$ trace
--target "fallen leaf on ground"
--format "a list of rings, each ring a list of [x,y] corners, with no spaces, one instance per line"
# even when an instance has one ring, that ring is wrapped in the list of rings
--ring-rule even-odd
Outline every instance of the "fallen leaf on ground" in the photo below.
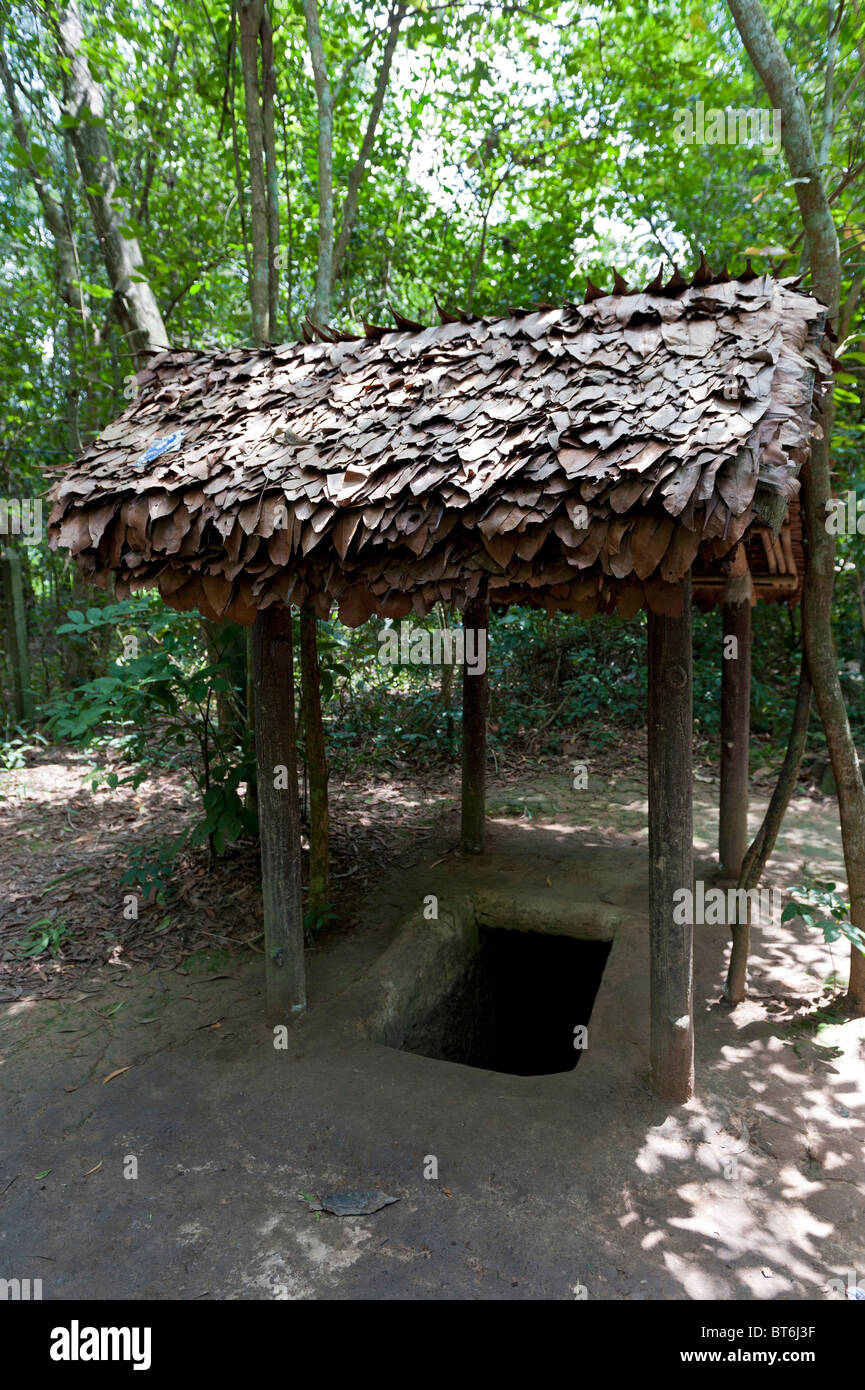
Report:
[[[131,1065],[116,1069],[110,1073],[103,1079],[102,1084],[104,1085],[121,1074],[131,1069]]]
[[[310,1210],[315,1212],[326,1211],[339,1216],[371,1214],[401,1199],[379,1192],[354,1192],[331,1194],[314,1200],[309,1197],[301,1198],[308,1201]]]

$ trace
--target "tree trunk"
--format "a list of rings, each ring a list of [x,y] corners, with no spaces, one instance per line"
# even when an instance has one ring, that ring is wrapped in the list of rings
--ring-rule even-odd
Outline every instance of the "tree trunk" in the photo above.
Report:
[[[747,891],[759,885],[767,862],[773,851],[782,822],[797,781],[807,737],[811,695],[806,659],[803,652],[796,700],[785,758],[762,823],[743,861],[737,887]],[[750,945],[750,904],[748,920],[732,927],[732,947],[724,995],[732,1006],[746,999],[747,967]]]
[[[249,288],[252,314],[252,336],[255,347],[265,346],[269,340],[269,309],[270,275],[268,256],[268,218],[264,160],[264,144],[258,63],[259,36],[264,10],[264,0],[240,0],[239,10],[241,37],[240,43],[249,161],[251,197],[252,271]]]
[[[271,607],[258,613],[253,630],[254,670],[256,705],[256,741],[265,944],[266,1005],[268,1021],[282,1024],[305,1008],[304,930],[301,891],[301,855],[294,706],[293,657],[290,609]]]
[[[385,48],[377,77],[376,85],[359,154],[350,172],[345,199],[342,206],[339,234],[333,256],[332,280],[336,281],[340,275],[345,255],[357,217],[359,194],[370,155],[372,151],[388,85],[393,58],[398,40],[400,27],[408,9],[407,4],[397,4],[390,16]]]
[[[5,624],[9,642],[9,654],[13,684],[15,715],[18,724],[32,725],[34,716],[33,700],[23,585],[21,557],[16,549],[10,546],[4,549],[0,558],[5,616]]]
[[[78,686],[90,680],[94,674],[88,639],[82,635],[76,639],[72,637],[64,644],[63,661],[65,680],[72,686]],[[87,608],[88,594],[88,587],[73,559],[71,565],[71,607],[83,612]]]
[[[318,251],[314,303],[312,317],[315,323],[324,325],[329,322],[331,310],[334,252],[333,185],[333,99],[320,28],[317,0],[303,0],[309,50],[313,69],[318,111],[318,188],[319,222]]]
[[[54,240],[58,257],[62,297],[75,318],[77,327],[82,327],[87,313],[81,287],[81,278],[73,235],[63,207],[53,197],[44,183],[32,154],[28,130],[17,99],[14,81],[3,51],[0,47],[0,73],[10,109],[14,134],[27,159],[28,170],[41,206],[45,222]],[[80,441],[73,440],[73,447],[80,452]],[[75,417],[75,429],[77,434],[77,407]]]
[[[478,854],[483,852],[485,824],[486,753],[486,735],[488,692],[488,678],[486,669],[482,673],[473,673],[466,662],[463,669],[461,829],[460,846],[464,853]],[[463,615],[463,629],[482,633],[486,651],[489,610],[487,596],[483,593],[467,602]],[[479,651],[479,638],[474,650]]]
[[[271,339],[270,299],[272,274],[277,268],[271,265],[268,252],[270,231],[264,148],[265,142],[261,84],[259,78],[259,53],[260,35],[265,19],[265,0],[239,0],[240,48],[250,181],[252,255],[249,282],[253,344],[257,347],[265,347]],[[253,678],[254,633],[247,628],[246,653],[246,712],[248,733],[257,743],[258,687]],[[247,808],[259,813],[260,833],[264,836],[257,774],[249,779],[246,796]],[[270,43],[270,66],[272,70],[272,43]],[[270,80],[265,72],[264,87]],[[278,238],[278,206],[276,212]]]
[[[260,28],[262,80],[262,132],[265,162],[267,217],[268,268],[268,337],[271,342],[278,342],[280,247],[279,184],[275,129],[275,105],[276,73],[273,46],[273,32],[268,12],[265,4]]]
[[[682,614],[677,618],[648,613],[649,906],[651,967],[651,1070],[653,1091],[660,1100],[684,1104],[692,1095],[694,1075],[693,973],[693,912],[685,912],[685,923],[674,921],[675,892],[682,890],[694,895],[692,828],[692,676],[691,587],[689,578],[684,586]]]
[[[842,837],[853,924],[865,931],[865,788],[843,698],[831,625],[832,592],[834,583],[835,539],[826,528],[827,504],[831,494],[829,448],[834,417],[834,401],[829,394],[821,412],[822,438],[813,440],[804,475],[803,518],[807,544],[803,607],[806,652],[810,679],[825,733],[838,793]],[[773,104],[781,113],[781,139],[796,192],[807,246],[814,293],[827,307],[831,319],[838,315],[841,289],[841,265],[838,239],[802,93],[786,57],[759,0],[727,0],[743,42]],[[846,1001],[851,1011],[865,1014],[865,956],[851,945],[850,979]]]
[[[219,733],[220,745],[224,750],[242,741],[245,723],[239,716],[245,701],[246,691],[238,689],[238,666],[244,686],[246,678],[246,645],[248,629],[233,623],[201,619],[201,628],[207,647],[209,665],[222,666],[226,682],[233,688],[229,690],[217,689],[215,693],[216,720]]]
[[[329,838],[328,773],[321,706],[320,674],[317,643],[317,620],[311,608],[301,608],[300,619],[302,698],[310,806],[309,910],[316,913],[329,904]]]
[[[823,441],[812,445],[811,462],[805,482],[804,493],[808,545],[803,610],[804,638],[810,679],[826,737],[837,791],[852,924],[865,931],[865,789],[838,673],[838,663],[831,626],[831,603],[834,578],[834,545],[830,537],[827,556],[824,540],[814,545],[810,539],[818,529],[825,533],[825,506],[815,502],[814,493],[829,492],[829,463]],[[846,1003],[852,1013],[865,1014],[865,955],[851,944],[850,973]],[[813,468],[816,453],[822,455],[819,468]]]
[[[10,109],[15,136],[27,159],[28,170],[41,206],[44,220],[52,236],[57,256],[61,293],[67,308],[66,319],[68,360],[64,393],[65,414],[70,451],[74,457],[81,453],[79,419],[79,376],[76,359],[79,341],[86,347],[86,331],[87,310],[81,286],[81,279],[70,211],[55,200],[48,189],[33,158],[28,129],[18,102],[14,81],[3,51],[0,47],[0,74]],[[92,664],[84,641],[79,638],[64,643],[65,677],[74,687],[90,679]],[[81,608],[86,604],[87,588],[74,561],[72,567],[72,605]],[[68,166],[71,142],[67,133],[64,140]]]
[[[783,818],[797,782],[807,738],[811,699],[811,685],[808,673],[807,660],[803,652],[796,699],[785,758],[762,823],[744,859],[738,885],[742,889],[751,889],[759,883],[766,864],[773,851]]]
[[[56,22],[57,42],[63,62],[65,109],[76,123],[68,129],[92,214],[99,245],[114,294],[119,318],[128,334],[133,357],[168,346],[168,336],[157,302],[144,272],[142,252],[136,238],[123,235],[121,231],[130,214],[116,193],[120,182],[104,122],[104,105],[101,91],[92,76],[83,46],[83,32],[77,5],[73,3],[61,6]],[[98,120],[88,120],[88,113]]]

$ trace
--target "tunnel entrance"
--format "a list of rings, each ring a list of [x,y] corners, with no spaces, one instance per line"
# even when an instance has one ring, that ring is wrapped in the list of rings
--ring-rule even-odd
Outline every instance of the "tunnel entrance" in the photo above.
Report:
[[[575,1046],[575,1029],[587,1025],[610,948],[610,942],[498,928],[481,928],[479,949],[457,986],[406,1034],[401,1050],[484,1069],[524,1076],[559,1073],[574,1070],[583,1052]]]

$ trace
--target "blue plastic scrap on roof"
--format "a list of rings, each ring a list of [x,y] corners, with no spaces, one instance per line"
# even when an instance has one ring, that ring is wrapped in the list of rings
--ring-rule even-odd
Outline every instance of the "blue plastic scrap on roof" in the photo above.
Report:
[[[182,442],[184,431],[178,430],[167,436],[155,439],[139,457],[136,462],[136,467],[141,467],[166,453],[178,450]]]

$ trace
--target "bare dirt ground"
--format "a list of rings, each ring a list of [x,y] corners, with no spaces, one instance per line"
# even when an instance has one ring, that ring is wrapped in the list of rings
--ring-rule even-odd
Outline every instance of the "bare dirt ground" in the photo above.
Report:
[[[124,919],[122,876],[130,847],[180,828],[190,806],[179,780],[161,777],[137,792],[90,792],[81,755],[48,749],[26,769],[0,774],[0,1100],[4,1141],[0,1181],[0,1277],[42,1278],[45,1298],[768,1299],[837,1299],[844,1283],[865,1281],[865,1020],[842,1020],[830,1008],[846,954],[797,922],[755,939],[749,1002],[732,1011],[721,1004],[726,945],[723,928],[697,931],[697,1096],[671,1114],[651,1099],[646,1082],[645,771],[642,741],[634,738],[591,760],[588,789],[572,790],[570,758],[516,755],[490,780],[490,847],[478,861],[456,854],[458,782],[454,773],[383,773],[334,779],[334,857],[340,918],[308,951],[311,1007],[279,1051],[262,1020],[260,900],[255,850],[238,846],[211,877],[202,857],[188,856],[165,903],[142,904],[137,922]],[[620,955],[615,989],[597,996],[599,1049],[565,1077],[521,1078],[440,1062],[368,1043],[347,1044],[331,1025],[336,1001],[392,940],[402,917],[431,892],[446,896],[482,882],[541,900],[548,893],[615,904],[634,926],[634,959]],[[771,876],[784,890],[808,874],[843,880],[836,804],[831,799],[801,794],[792,804]],[[369,1217],[315,1216],[298,1194],[383,1188],[400,1201]],[[707,879],[716,835],[717,787],[708,767],[695,781],[695,846]],[[34,922],[54,929],[57,955],[22,956]],[[753,786],[752,828],[763,810],[762,781]],[[438,1159],[439,1178],[424,1177],[429,1155]]]

